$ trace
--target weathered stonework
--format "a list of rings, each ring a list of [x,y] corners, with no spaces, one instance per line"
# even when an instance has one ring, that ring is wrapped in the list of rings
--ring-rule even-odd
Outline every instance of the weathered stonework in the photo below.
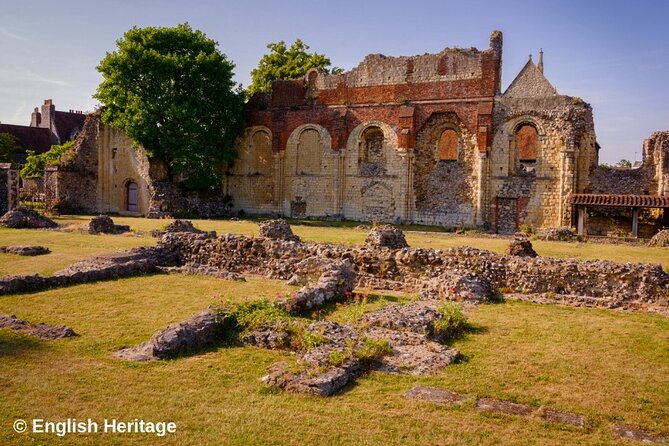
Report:
[[[448,48],[438,53],[406,57],[369,55],[354,69],[337,75],[311,70],[301,79],[275,81],[270,92],[254,95],[246,105],[247,128],[237,141],[238,159],[232,164],[220,167],[226,172],[220,190],[190,193],[179,188],[162,161],[149,158],[118,131],[101,124],[97,116],[88,117],[75,148],[76,159],[45,175],[47,202],[66,211],[135,213],[157,217],[192,214],[207,218],[237,214],[424,224],[451,227],[476,227],[512,235],[524,225],[540,228],[575,226],[576,216],[569,199],[575,194],[588,193],[669,195],[669,132],[656,132],[645,142],[642,168],[620,170],[598,166],[598,153],[591,106],[579,98],[561,95],[543,74],[543,52],[538,66],[530,59],[505,92],[501,93],[502,34],[494,30],[487,50]],[[613,221],[593,217],[589,229],[594,235],[623,232],[631,223],[614,216]],[[669,210],[641,222],[639,234],[648,236],[669,225]]]

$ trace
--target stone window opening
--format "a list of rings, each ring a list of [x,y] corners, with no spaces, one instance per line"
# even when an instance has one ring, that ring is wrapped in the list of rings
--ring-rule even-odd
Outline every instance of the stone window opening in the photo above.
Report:
[[[459,152],[460,140],[458,132],[452,128],[448,128],[443,130],[437,142],[436,155],[437,161],[453,162],[453,161],[457,162],[459,159]]]
[[[516,142],[517,155],[519,163],[519,168],[521,172],[534,172],[536,168],[536,164],[539,150],[539,135],[536,127],[530,123],[522,123],[516,130],[514,134]]]
[[[385,139],[383,131],[380,127],[373,126],[365,129],[361,135],[359,145],[359,159],[358,159],[360,174],[369,176],[385,174],[386,166],[386,162],[384,150],[384,145]]]

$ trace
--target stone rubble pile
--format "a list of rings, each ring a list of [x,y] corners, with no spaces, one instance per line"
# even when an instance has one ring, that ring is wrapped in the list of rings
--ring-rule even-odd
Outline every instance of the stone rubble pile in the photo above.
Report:
[[[538,234],[538,238],[542,240],[549,241],[574,241],[578,240],[578,235],[571,230],[570,228],[566,227],[560,227],[558,228],[551,228],[541,229]]]
[[[130,231],[130,227],[127,225],[116,225],[110,217],[106,215],[101,215],[94,217],[90,220],[88,228],[88,234],[119,234]]]
[[[24,207],[17,207],[4,214],[0,219],[0,226],[4,227],[13,228],[49,229],[54,228],[58,226],[54,221],[41,215],[32,209]]]
[[[278,301],[278,305],[284,308],[291,314],[304,314],[327,303],[344,301],[353,291],[356,285],[356,276],[352,269],[350,261],[344,260],[323,259],[318,257],[310,257],[296,264],[296,273],[293,277],[299,277],[300,271],[304,271],[306,265],[312,266],[316,262],[321,264],[321,273],[317,281],[312,285],[308,285],[298,291],[291,297]]]
[[[539,256],[533,248],[531,241],[525,237],[515,237],[510,243],[506,253],[511,256],[520,257],[529,257],[533,258]]]
[[[52,287],[72,285],[95,281],[116,279],[133,275],[159,272],[159,266],[176,266],[179,258],[174,252],[158,247],[141,247],[118,253],[101,255],[80,261],[63,270],[56,272],[53,276],[43,277],[38,275],[8,276],[0,278],[0,295],[40,290]]]
[[[375,248],[384,248],[397,249],[408,248],[404,233],[399,229],[387,224],[373,225],[365,241],[365,246]]]
[[[290,226],[285,220],[267,220],[259,224],[259,237],[268,238],[274,240],[278,240],[300,242],[299,236],[294,235]]]
[[[151,339],[135,347],[120,350],[114,354],[118,358],[127,360],[144,361],[172,358],[184,354],[196,352],[208,346],[215,345],[222,341],[221,317],[215,312],[206,310],[185,321],[172,324],[154,334]]]
[[[64,325],[51,325],[43,323],[35,324],[19,319],[14,315],[0,315],[0,328],[8,328],[18,332],[27,334],[44,339],[52,340],[76,336],[78,336],[73,329]]]
[[[205,234],[205,232],[195,227],[190,220],[186,220],[176,219],[171,223],[161,230],[161,229],[152,230],[151,235],[158,238],[162,237],[166,233],[177,233],[181,232],[194,233]],[[215,237],[216,233],[212,231],[210,234]]]
[[[19,245],[11,245],[9,246],[0,246],[0,253],[4,253],[17,255],[24,256],[32,256],[43,255],[47,254],[51,252],[49,248],[41,246]]]
[[[660,231],[652,237],[648,243],[648,247],[669,247],[669,229],[665,229]]]

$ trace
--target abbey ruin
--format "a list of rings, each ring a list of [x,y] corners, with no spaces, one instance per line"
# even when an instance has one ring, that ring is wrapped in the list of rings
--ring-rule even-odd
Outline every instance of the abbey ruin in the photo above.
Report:
[[[302,79],[273,82],[271,93],[254,95],[247,104],[247,129],[238,144],[238,159],[228,170],[220,191],[207,194],[183,193],[167,179],[166,169],[139,150],[119,131],[100,124],[98,115],[89,115],[75,146],[77,155],[69,164],[46,173],[47,198],[71,212],[114,212],[158,216],[186,210],[205,217],[236,214],[411,223],[456,227],[475,227],[502,233],[514,233],[520,226],[545,227],[573,226],[588,232],[587,210],[595,206],[625,211],[621,222],[592,222],[590,230],[602,233],[623,229],[635,237],[640,232],[650,235],[669,223],[669,132],[656,132],[644,143],[642,166],[624,170],[600,166],[591,106],[581,99],[560,94],[544,75],[543,52],[536,63],[531,58],[505,91],[501,92],[502,33],[494,30],[487,50],[448,48],[439,53],[407,57],[368,56],[356,67],[337,76],[312,70]],[[651,223],[639,223],[639,214],[651,209]]]

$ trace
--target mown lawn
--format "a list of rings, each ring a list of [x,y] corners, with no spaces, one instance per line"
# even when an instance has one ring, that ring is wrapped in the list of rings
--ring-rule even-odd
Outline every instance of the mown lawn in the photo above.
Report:
[[[299,395],[266,393],[260,380],[269,365],[281,360],[294,361],[293,354],[252,348],[224,347],[173,360],[143,364],[128,363],[112,358],[111,352],[145,341],[157,330],[188,317],[212,304],[274,298],[293,289],[281,282],[254,278],[242,283],[193,276],[153,275],[0,298],[0,314],[14,314],[29,321],[71,325],[80,337],[48,342],[0,329],[0,444],[166,444],[173,445],[236,444],[316,445],[571,444],[616,444],[609,427],[612,422],[625,423],[669,436],[669,319],[658,315],[536,305],[511,301],[480,306],[469,314],[473,329],[453,345],[463,353],[463,360],[432,377],[395,376],[373,372],[333,398],[323,399]],[[136,232],[130,235],[96,236],[79,233],[74,226],[87,224],[88,217],[66,217],[59,222],[71,224],[73,232],[0,230],[0,244],[44,244],[54,252],[46,256],[27,259],[0,255],[1,274],[37,272],[48,274],[76,260],[93,254],[155,243],[146,233],[166,221],[114,218],[118,224],[129,224]],[[538,419],[476,412],[471,400],[461,406],[448,408],[403,398],[404,391],[419,383],[583,414],[589,419],[586,429],[567,427]],[[15,434],[11,424],[17,419],[138,419],[177,422],[177,433],[159,439],[148,434],[72,434],[63,439],[45,434]],[[603,245],[576,249],[576,244],[535,242],[538,251],[566,258],[585,250],[584,258],[643,259],[668,265],[667,250]],[[412,246],[444,247],[465,244],[502,252],[508,241],[441,234],[410,233],[407,237]],[[303,239],[357,244],[363,242],[366,231],[350,228],[293,227]],[[320,316],[342,321],[393,301],[406,301],[410,296],[371,297],[366,304],[344,304]],[[257,224],[245,221],[196,221],[201,229],[257,234]]]

